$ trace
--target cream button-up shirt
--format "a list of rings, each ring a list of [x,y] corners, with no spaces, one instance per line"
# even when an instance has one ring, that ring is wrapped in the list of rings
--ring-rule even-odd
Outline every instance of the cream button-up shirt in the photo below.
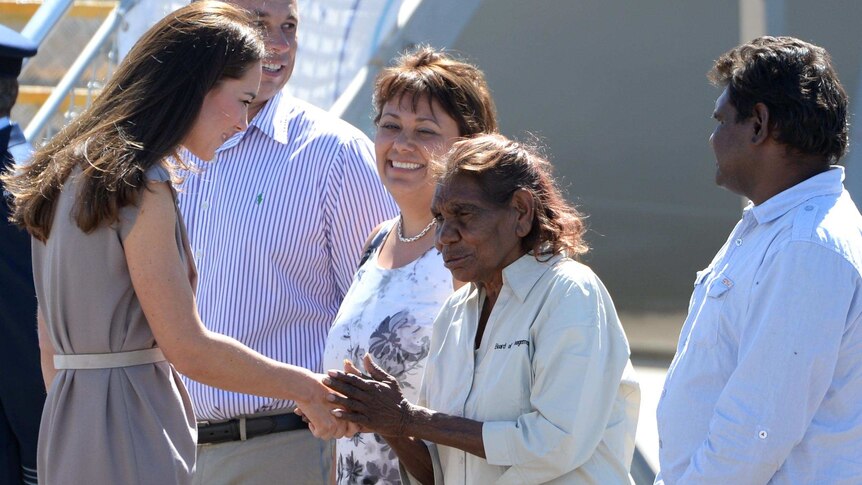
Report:
[[[504,284],[491,314],[479,349],[474,351],[474,342],[485,293],[479,286],[470,283],[450,297],[435,321],[430,353],[418,404],[430,409],[483,422],[483,439],[487,460],[452,447],[429,444],[437,484],[473,484],[586,483],[609,484],[631,483],[629,472],[634,448],[640,393],[629,358],[629,347],[611,299],[602,283],[588,267],[559,255],[541,263],[528,253],[503,270]],[[414,484],[419,481],[402,474]]]

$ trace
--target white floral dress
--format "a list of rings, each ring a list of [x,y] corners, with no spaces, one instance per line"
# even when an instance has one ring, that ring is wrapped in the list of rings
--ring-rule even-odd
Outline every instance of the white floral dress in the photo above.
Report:
[[[383,269],[378,264],[379,247],[357,272],[329,332],[323,359],[324,369],[343,369],[343,359],[349,359],[362,370],[362,358],[367,351],[381,367],[397,379],[406,398],[414,403],[417,399],[429,347],[432,324],[440,308],[453,290],[451,273],[444,267],[441,254],[433,247],[416,260],[401,268]],[[352,438],[336,440],[336,478],[338,484],[400,484],[398,460],[383,439],[372,433],[360,433]]]

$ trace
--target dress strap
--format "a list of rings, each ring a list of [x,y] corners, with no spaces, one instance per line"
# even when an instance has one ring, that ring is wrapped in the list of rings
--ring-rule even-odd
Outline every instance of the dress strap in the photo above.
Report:
[[[101,369],[126,367],[160,362],[167,360],[159,347],[132,351],[110,353],[88,354],[76,354],[54,355],[54,365],[56,369]]]
[[[396,218],[382,223],[378,231],[369,242],[368,246],[364,250],[359,262],[357,268],[361,268],[374,252],[381,246],[387,235],[393,227],[398,219]]]

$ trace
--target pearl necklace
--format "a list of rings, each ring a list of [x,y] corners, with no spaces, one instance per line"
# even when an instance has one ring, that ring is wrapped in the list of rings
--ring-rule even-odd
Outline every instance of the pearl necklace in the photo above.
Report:
[[[400,242],[407,243],[414,242],[418,240],[428,233],[428,232],[436,223],[436,219],[432,219],[430,223],[418,234],[412,237],[404,237],[402,224],[403,222],[403,216],[399,216],[399,219],[397,223],[397,235]]]

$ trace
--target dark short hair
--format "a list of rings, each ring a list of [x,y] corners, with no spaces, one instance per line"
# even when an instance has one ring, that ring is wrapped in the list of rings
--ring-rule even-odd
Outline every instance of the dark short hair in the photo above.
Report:
[[[537,260],[557,254],[564,254],[574,258],[587,252],[589,248],[583,238],[585,231],[584,216],[564,198],[553,176],[551,163],[541,155],[536,147],[517,142],[498,134],[486,134],[456,142],[444,158],[444,165],[438,168],[441,174],[437,185],[446,186],[454,177],[468,176],[477,181],[488,201],[498,205],[508,204],[516,190],[524,189],[532,195],[534,202],[534,217],[529,233],[521,240],[522,250],[533,253]]]
[[[802,154],[823,156],[829,163],[834,163],[844,155],[848,146],[848,98],[831,62],[831,57],[825,49],[792,37],[778,37],[764,36],[730,50],[717,59],[707,76],[715,85],[727,88],[730,102],[737,111],[737,122],[751,118],[756,103],[763,103],[769,110],[770,128],[775,130],[775,139]]]
[[[497,132],[497,123],[495,106],[483,73],[474,65],[457,59],[443,51],[434,49],[428,46],[420,46],[401,55],[391,67],[384,69],[376,79],[373,97],[373,104],[376,111],[374,121],[378,123],[384,105],[391,100],[406,95],[411,95],[414,111],[419,101],[427,96],[438,102],[445,112],[457,122],[460,136],[470,136],[482,133]]]

